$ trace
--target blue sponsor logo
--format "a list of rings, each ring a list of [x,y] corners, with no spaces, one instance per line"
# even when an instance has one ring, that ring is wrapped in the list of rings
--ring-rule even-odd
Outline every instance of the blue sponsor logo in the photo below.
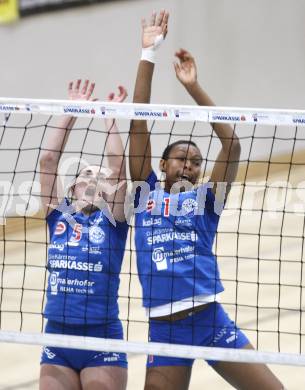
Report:
[[[71,107],[64,107],[64,111],[65,113],[80,114],[90,114],[90,109],[85,108]]]
[[[212,116],[212,120],[219,121],[234,121],[236,122],[241,120],[242,119],[238,116],[222,115],[217,115],[217,114]]]
[[[297,118],[293,118],[293,123],[298,124],[305,124],[305,116],[304,118],[300,118],[301,117]]]
[[[19,106],[18,108],[14,106],[8,105],[0,105],[0,111],[12,111],[19,110]]]
[[[163,116],[162,112],[146,111],[135,111],[135,116],[139,116],[143,117],[147,116],[152,117],[161,117]]]

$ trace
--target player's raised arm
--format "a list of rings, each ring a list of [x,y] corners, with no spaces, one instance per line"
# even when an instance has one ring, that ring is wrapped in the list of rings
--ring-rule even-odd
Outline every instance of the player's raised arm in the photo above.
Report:
[[[159,14],[153,13],[148,23],[142,18],[142,56],[138,68],[134,92],[133,103],[150,103],[152,78],[154,69],[155,53],[167,34],[167,26],[169,14],[163,9]],[[129,161],[131,177],[133,181],[145,180],[149,175],[152,169],[151,164],[151,145],[146,120],[134,120],[131,122],[130,137]]]
[[[63,116],[58,123],[58,127],[53,129],[47,141],[45,148],[41,154],[40,161],[40,172],[41,196],[42,206],[47,216],[52,210],[50,204],[54,207],[58,205],[63,195],[59,193],[59,189],[57,185],[57,173],[59,161],[69,136],[71,130],[75,123],[76,119],[75,117],[67,116]],[[82,80],[79,79],[75,82],[70,82],[68,88],[68,95],[70,100],[92,100],[92,94],[96,83],[90,83],[88,79],[82,85]]]
[[[127,186],[126,179],[126,162],[123,143],[117,127],[116,121],[113,119],[105,119],[105,123],[108,134],[106,142],[106,154],[110,176],[107,177],[107,186],[105,196],[115,219],[119,221],[125,221],[124,210],[124,204]],[[123,86],[119,86],[119,94],[117,95],[113,92],[108,95],[108,101],[113,102],[123,102],[127,96],[127,91]]]
[[[227,124],[220,123],[218,124],[212,124],[213,129],[219,138],[222,146],[221,150],[218,155],[212,171],[210,180],[212,183],[223,182],[227,183],[226,196],[230,189],[230,185],[235,179],[237,172],[240,154],[240,145],[239,140],[231,126]],[[189,52],[183,49],[181,49],[175,54],[179,61],[179,62],[174,63],[176,74],[178,79],[183,85],[198,105],[207,106],[214,106],[215,104],[208,95],[202,88],[198,82],[197,77],[197,72],[195,60]],[[216,188],[214,185],[214,192]]]

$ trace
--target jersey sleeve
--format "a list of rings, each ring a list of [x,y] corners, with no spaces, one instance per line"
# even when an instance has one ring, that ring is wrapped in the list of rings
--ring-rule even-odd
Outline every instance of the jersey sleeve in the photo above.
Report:
[[[157,183],[157,178],[156,173],[152,170],[148,177],[146,178],[145,183],[148,183],[150,191],[152,191],[155,189],[156,181]],[[142,190],[141,186],[138,186],[135,193],[134,204],[134,208],[138,207],[140,198],[141,190]]]

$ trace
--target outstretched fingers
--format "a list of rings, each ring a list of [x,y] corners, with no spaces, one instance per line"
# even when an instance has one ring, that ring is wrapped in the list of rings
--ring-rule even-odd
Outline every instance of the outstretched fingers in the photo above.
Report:
[[[77,92],[79,92],[79,90],[81,83],[81,81],[83,80],[79,79],[76,81],[75,90]]]
[[[89,81],[90,80],[86,79],[81,90],[81,94],[84,95],[86,95],[89,83]]]
[[[142,29],[145,29],[147,27],[147,23],[145,18],[142,18],[141,21]]]
[[[162,26],[163,18],[164,20],[165,11],[163,8],[159,13],[155,20],[155,21],[154,25],[158,26]]]
[[[163,33],[164,38],[166,37],[168,30],[168,25],[169,13],[164,11],[164,13],[161,23],[162,35]]]
[[[181,72],[181,68],[179,64],[176,62],[173,63],[176,74],[177,75]]]
[[[125,87],[120,85],[118,88],[119,90],[119,96],[118,96],[120,100],[120,102],[124,101],[128,95],[127,91]]]
[[[107,98],[110,102],[111,101],[114,99],[115,95],[112,91],[111,93],[109,93]]]
[[[123,102],[126,98],[128,96],[127,91],[125,87],[120,85],[119,87],[118,85],[119,92],[118,96],[117,94],[116,96],[114,92],[111,92],[108,96],[108,100],[114,102]]]
[[[180,50],[175,53],[175,55],[180,61],[181,62],[187,61],[189,60],[193,61],[194,59],[190,53],[186,50],[181,48]]]
[[[95,88],[95,84],[96,83],[92,82],[86,92],[85,96],[86,100],[90,100]]]
[[[152,26],[156,25],[156,20],[158,20],[157,15],[158,14],[154,11],[153,10],[151,17],[150,16],[150,21],[149,25]]]
[[[93,92],[95,87],[95,83],[88,80],[85,80],[82,87],[81,86],[82,81],[83,80],[79,79],[74,82],[70,81],[68,85],[68,92],[70,99],[75,100],[93,100],[92,97]]]
[[[73,90],[73,81],[70,81],[68,85],[68,92],[69,96],[70,96]]]

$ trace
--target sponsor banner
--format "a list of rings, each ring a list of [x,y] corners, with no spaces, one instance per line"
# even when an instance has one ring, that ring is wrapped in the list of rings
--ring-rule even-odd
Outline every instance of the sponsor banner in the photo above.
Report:
[[[0,0],[0,22],[1,24],[5,23],[9,23],[14,21],[18,19],[19,15],[18,4],[18,0]]]
[[[217,112],[211,111],[209,114],[209,122],[213,123],[220,122],[230,123],[243,122],[248,121],[248,115],[243,113],[225,112],[220,112],[222,111]]]
[[[272,114],[258,113],[254,113],[253,115],[252,113],[253,123],[271,125],[292,125],[292,115],[286,114],[287,113]]]
[[[43,12],[53,11],[56,10],[69,8],[73,7],[90,5],[96,3],[114,2],[116,0],[19,0],[20,15],[25,16]]]
[[[182,108],[177,109],[173,109],[171,112],[171,117],[173,120],[190,121],[196,121],[208,122],[209,118],[209,114],[207,110],[195,107],[192,109]]]
[[[135,108],[134,110],[134,114],[135,118],[144,119],[167,119],[169,115],[167,110],[163,109],[164,110],[152,109],[148,108],[144,109],[139,109]]]
[[[206,109],[201,109],[196,107],[192,107],[188,109],[186,108],[175,108],[167,107],[164,109],[160,108],[160,109],[156,108],[156,109],[145,108],[145,109],[135,107],[133,114],[133,118],[138,119],[148,120],[152,120],[156,119],[159,120],[182,121],[197,121],[208,122],[209,114]]]
[[[296,115],[283,111],[283,113],[279,112],[263,112],[247,112],[245,109],[245,112],[236,112],[214,111],[209,112],[209,123],[245,123],[267,125],[288,125],[305,126],[305,114]]]
[[[80,114],[95,115],[96,113],[96,109],[92,107],[83,107],[79,105],[66,105],[68,106],[63,106],[63,110],[64,114],[76,115]]]
[[[305,126],[305,111],[282,110],[264,110],[260,111],[255,109],[230,108],[214,107],[210,111],[209,107],[187,106],[182,106],[122,103],[96,102],[83,102],[63,100],[0,98],[0,113],[8,114],[15,113],[35,113],[51,115],[67,115],[77,117],[113,118],[122,119],[132,119],[171,121],[192,121],[216,123],[244,123],[262,125],[266,125]]]

